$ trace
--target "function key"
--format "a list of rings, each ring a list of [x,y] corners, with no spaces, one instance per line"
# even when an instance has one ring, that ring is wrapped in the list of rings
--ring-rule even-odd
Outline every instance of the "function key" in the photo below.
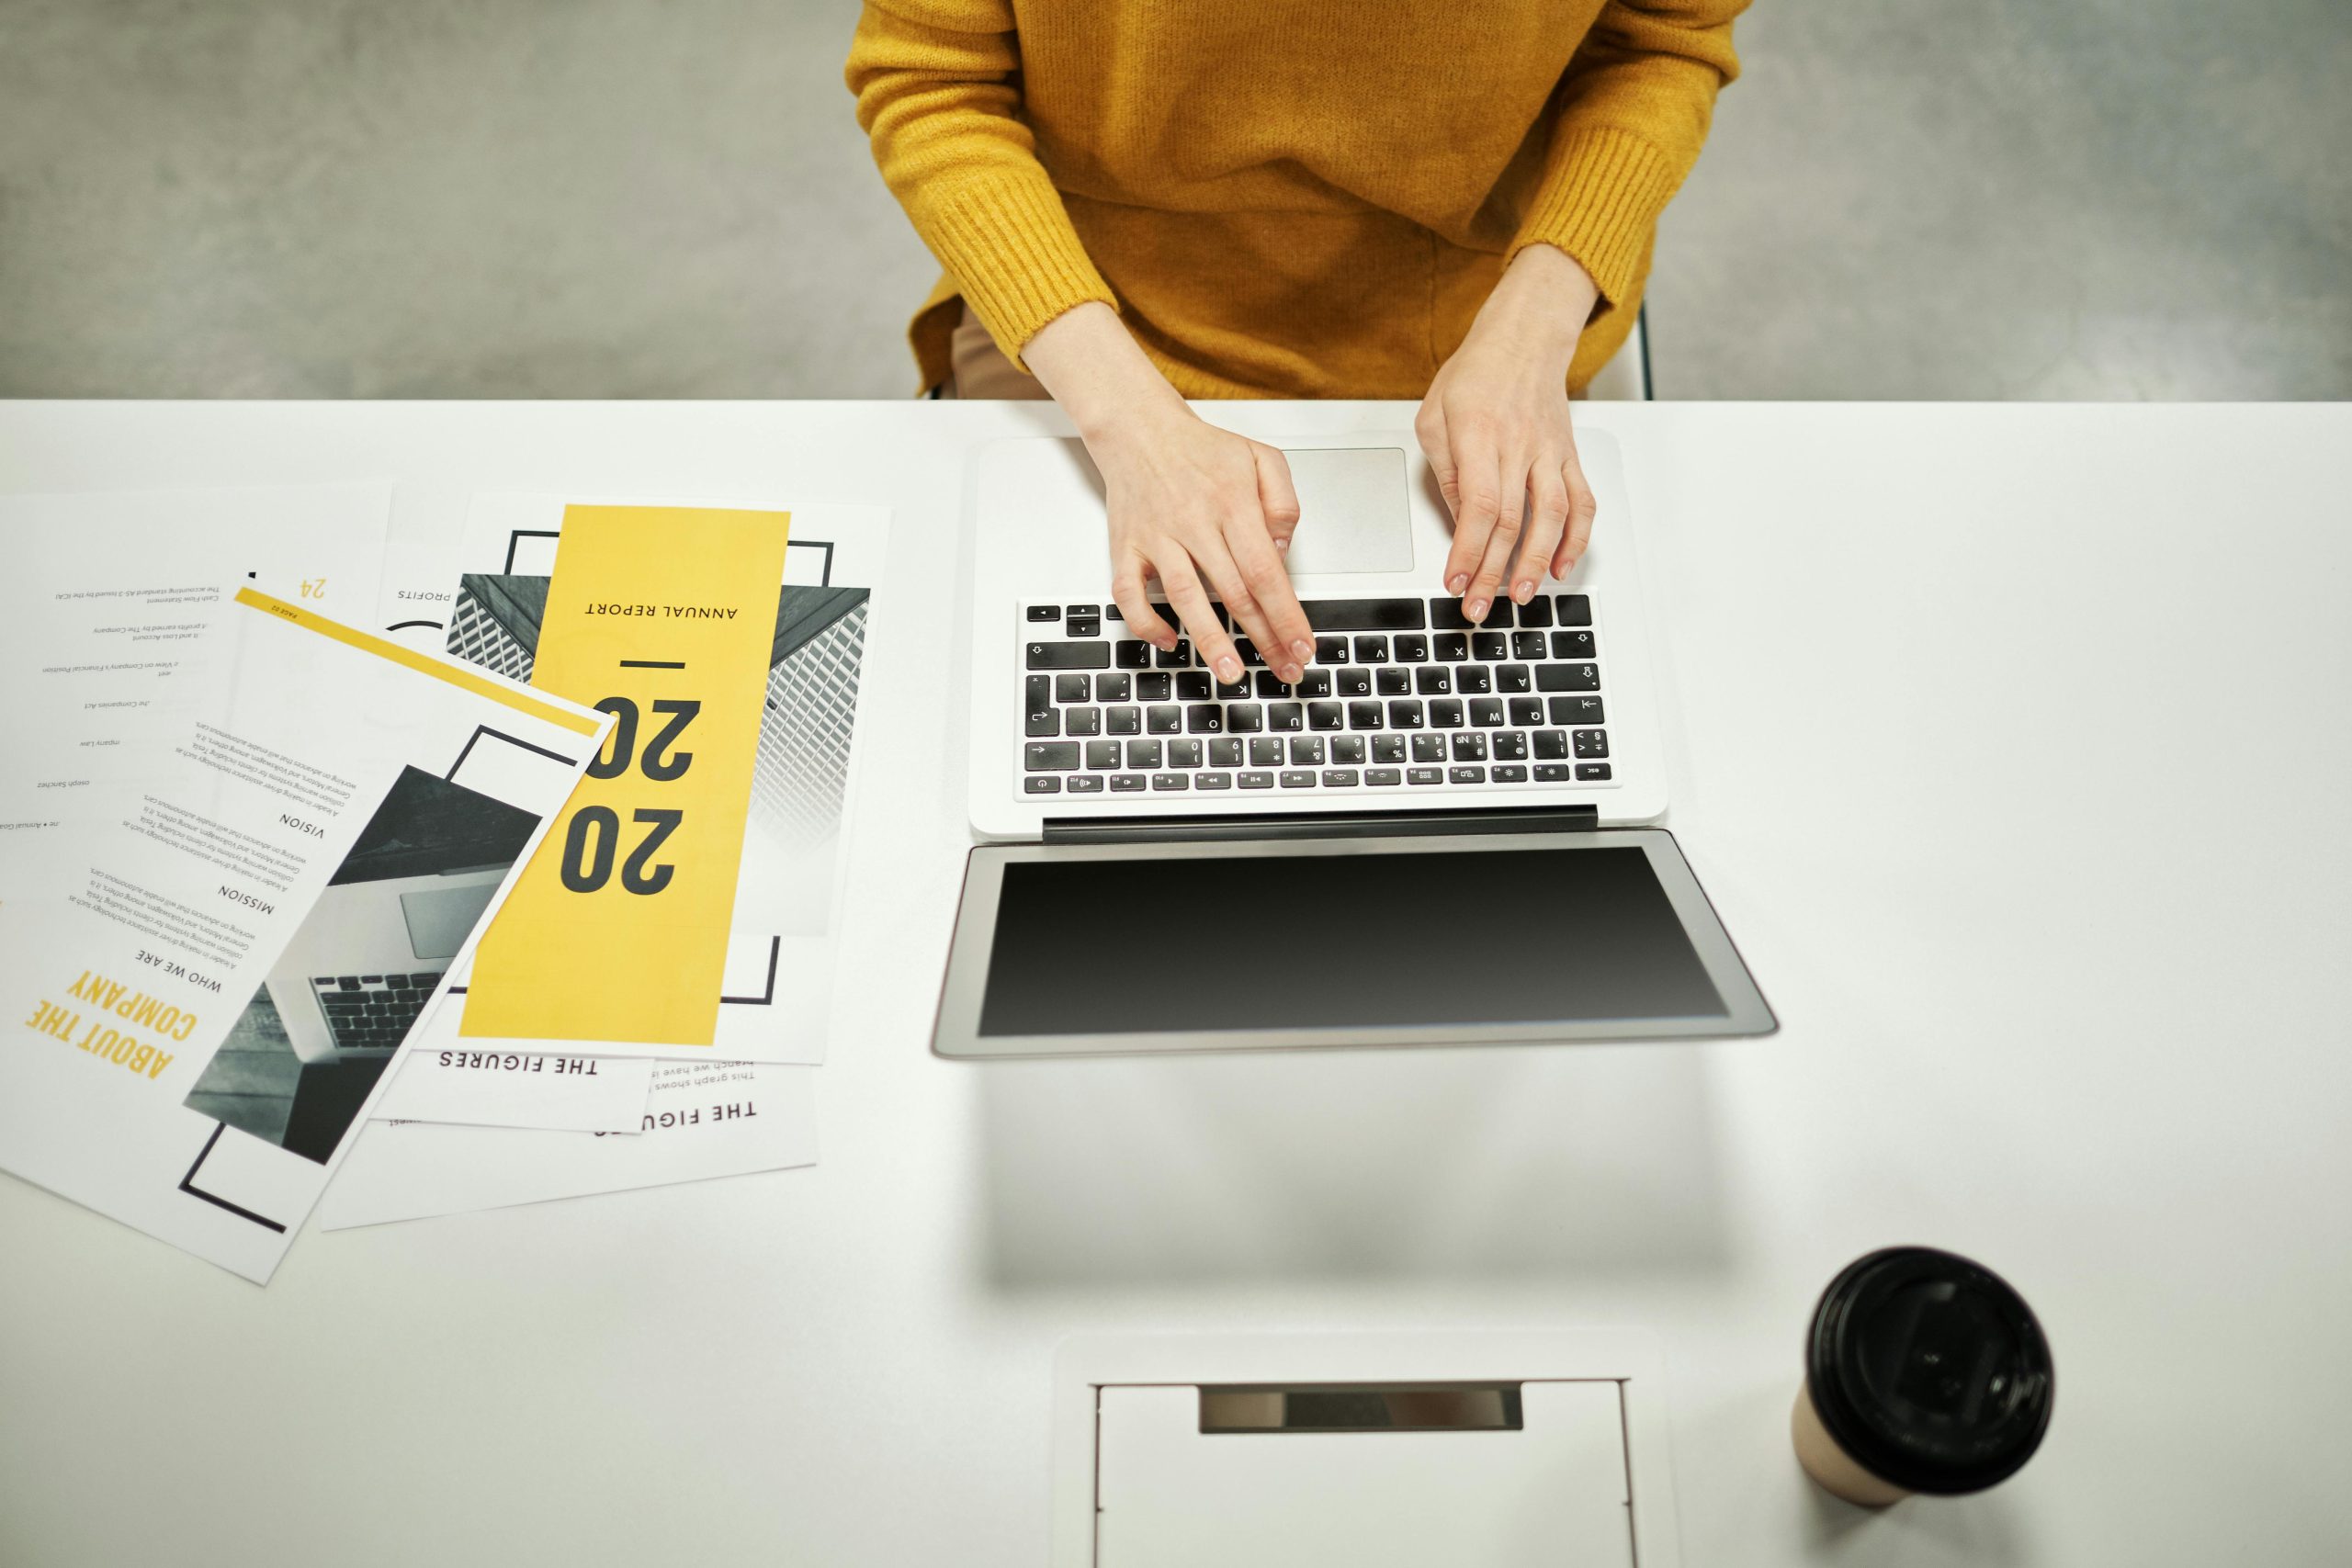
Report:
[[[1558,624],[1564,626],[1589,626],[1592,624],[1589,599],[1587,594],[1562,594],[1555,597],[1555,604]]]
[[[1573,732],[1574,755],[1580,760],[1596,760],[1609,758],[1610,752],[1605,731],[1598,729],[1579,729]]]
[[[1103,775],[1088,773],[1072,775],[1067,781],[1069,793],[1102,793],[1104,786]]]
[[[1114,644],[1114,661],[1119,670],[1140,671],[1149,668],[1151,650],[1149,644],[1135,639],[1121,639]]]
[[[1444,780],[1443,769],[1436,767],[1414,767],[1407,770],[1408,783],[1413,785],[1432,785],[1442,784]]]
[[[1415,598],[1359,600],[1303,600],[1302,606],[1313,630],[1340,632],[1415,630],[1426,626],[1421,602]]]
[[[1365,771],[1363,775],[1365,785],[1374,787],[1399,785],[1402,782],[1402,774],[1400,770],[1394,768],[1373,768]]]
[[[1389,656],[1389,642],[1387,637],[1375,635],[1356,636],[1351,642],[1353,657],[1359,663],[1371,664],[1385,662]]]
[[[1576,776],[1578,782],[1604,782],[1611,779],[1611,769],[1609,763],[1580,763],[1576,766]]]
[[[1106,642],[1083,641],[1033,642],[1027,645],[1027,669],[1032,670],[1101,670],[1109,668],[1111,649]]]
[[[1275,773],[1266,771],[1245,771],[1238,774],[1239,787],[1244,790],[1271,789],[1275,785]]]
[[[1150,787],[1155,791],[1184,791],[1190,788],[1190,775],[1179,773],[1160,773],[1151,775]]]
[[[1147,786],[1147,781],[1144,774],[1133,773],[1112,774],[1110,781],[1111,793],[1132,793],[1143,791]]]
[[[1061,614],[1059,606],[1049,604],[1033,604],[1027,607],[1026,617],[1030,623],[1048,623],[1059,621]]]
[[[1560,762],[1537,763],[1533,770],[1536,782],[1568,782],[1571,777],[1569,765]]]
[[[1280,786],[1284,789],[1309,788],[1317,783],[1317,775],[1313,771],[1289,770],[1279,773]]]
[[[1226,790],[1232,788],[1233,773],[1218,772],[1206,772],[1196,776],[1196,789],[1203,791]]]
[[[1482,765],[1453,766],[1448,772],[1448,782],[1456,784],[1471,784],[1486,783],[1486,770]]]
[[[1324,771],[1321,774],[1321,781],[1325,787],[1353,787],[1359,784],[1359,773],[1354,769],[1335,769]]]
[[[1519,608],[1518,618],[1521,626],[1537,628],[1547,627],[1554,624],[1553,600],[1548,596],[1539,593]]]
[[[1527,782],[1528,771],[1524,765],[1511,764],[1495,766],[1491,771],[1491,781],[1498,784]]]
[[[1024,782],[1026,793],[1035,795],[1060,793],[1062,781],[1057,776],[1029,776]]]

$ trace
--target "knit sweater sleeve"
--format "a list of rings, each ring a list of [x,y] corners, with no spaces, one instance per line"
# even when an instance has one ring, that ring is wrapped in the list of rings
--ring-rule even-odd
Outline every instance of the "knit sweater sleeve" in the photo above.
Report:
[[[1013,355],[1049,321],[1077,304],[1094,299],[1116,306],[1112,291],[1087,255],[1053,184],[1036,156],[1035,136],[1021,118],[1020,58],[1010,0],[865,0],[844,73],[881,173],[923,241],[961,287],[965,298],[1005,351]]]
[[[1708,130],[1717,91],[1738,74],[1731,25],[1748,0],[1609,0],[1561,80],[1544,172],[1509,254],[1538,242],[1554,244],[1578,261],[1598,284],[1603,312],[1629,297],[1637,285],[1644,256],[1657,219],[1696,161]]]

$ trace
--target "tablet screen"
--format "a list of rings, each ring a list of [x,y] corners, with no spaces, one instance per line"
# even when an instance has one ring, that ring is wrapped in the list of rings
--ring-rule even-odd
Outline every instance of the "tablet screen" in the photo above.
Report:
[[[1207,847],[1176,859],[1070,858],[1016,861],[1004,864],[976,1032],[982,1037],[1541,1024],[1725,1018],[1727,1010],[1647,854],[1631,845],[1352,854],[1222,853]]]

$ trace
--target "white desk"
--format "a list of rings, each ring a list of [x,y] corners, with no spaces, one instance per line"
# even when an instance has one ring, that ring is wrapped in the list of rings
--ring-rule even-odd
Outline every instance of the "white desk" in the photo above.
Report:
[[[873,660],[842,1016],[825,1076],[820,1168],[303,1239],[266,1292],[11,1179],[0,1190],[0,1562],[1037,1564],[1046,1543],[1048,1363],[1071,1329],[1651,1325],[1665,1342],[1688,1563],[2340,1563],[2352,1547],[2352,1017],[2343,996],[2352,934],[2352,408],[1596,406],[1626,446],[1664,628],[1674,829],[1786,1026],[1747,1044],[971,1066],[933,1060],[926,1037],[961,865],[956,528],[968,443],[1060,426],[1040,409],[945,404],[0,405],[0,489],[400,479],[405,519],[452,518],[477,486],[887,501],[898,513]],[[1812,1297],[1850,1256],[1901,1240],[1948,1245],[2005,1270],[2044,1314],[2061,1371],[2052,1438],[2020,1478],[1988,1495],[1865,1516],[1813,1493],[1791,1460],[1784,1426]],[[1270,437],[1404,422],[1400,407],[1234,407],[1217,416]]]

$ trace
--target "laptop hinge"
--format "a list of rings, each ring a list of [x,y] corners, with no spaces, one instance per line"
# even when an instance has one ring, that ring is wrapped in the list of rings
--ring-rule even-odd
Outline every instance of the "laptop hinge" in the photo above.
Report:
[[[1444,811],[1299,813],[1274,817],[1141,817],[1112,819],[1046,818],[1042,827],[1046,844],[1081,844],[1238,840],[1543,832],[1593,829],[1599,826],[1596,807],[1589,804],[1563,807],[1508,807]]]

